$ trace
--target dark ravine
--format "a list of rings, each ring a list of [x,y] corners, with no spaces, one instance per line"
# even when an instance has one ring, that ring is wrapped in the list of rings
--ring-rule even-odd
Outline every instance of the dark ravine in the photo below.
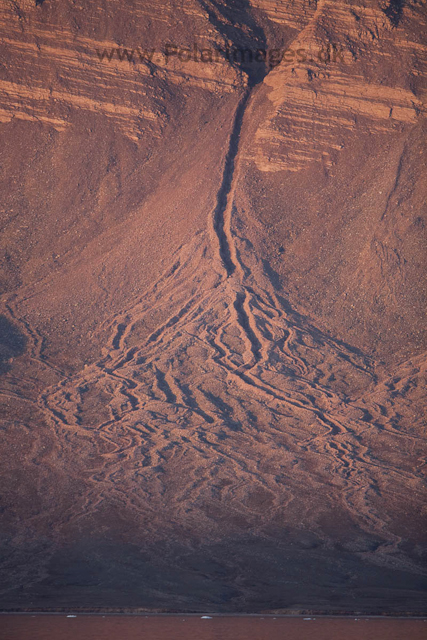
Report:
[[[239,150],[240,135],[246,109],[249,100],[252,92],[250,86],[245,92],[239,103],[235,113],[232,131],[230,137],[228,150],[225,159],[222,183],[217,195],[217,204],[214,212],[213,219],[214,229],[218,237],[221,258],[228,277],[234,273],[236,266],[231,256],[229,241],[224,231],[224,213],[226,209],[234,175],[236,157]]]

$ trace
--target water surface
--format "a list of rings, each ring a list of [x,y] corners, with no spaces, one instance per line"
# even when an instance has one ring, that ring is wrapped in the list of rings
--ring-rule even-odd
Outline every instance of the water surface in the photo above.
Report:
[[[128,615],[79,615],[69,618],[65,614],[17,615],[1,615],[0,620],[0,640],[7,640],[160,640],[315,640],[425,640],[427,632],[427,620],[402,619],[354,618],[320,618],[241,616],[217,616],[209,617],[176,615],[158,616]]]

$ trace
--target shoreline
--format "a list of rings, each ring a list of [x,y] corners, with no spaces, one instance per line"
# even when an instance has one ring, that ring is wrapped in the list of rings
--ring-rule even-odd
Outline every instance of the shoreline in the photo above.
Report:
[[[109,616],[180,617],[184,616],[198,618],[205,616],[212,618],[241,618],[245,617],[256,618],[304,618],[309,616],[318,619],[377,619],[422,620],[427,621],[427,613],[405,615],[404,613],[388,614],[368,614],[357,612],[342,614],[320,613],[311,611],[282,613],[267,612],[265,613],[215,613],[207,611],[203,612],[174,612],[135,610],[113,610],[109,609],[103,610],[57,609],[53,610],[41,609],[30,609],[20,610],[14,609],[12,610],[0,610],[0,615],[49,615],[60,616],[64,615],[87,616]]]

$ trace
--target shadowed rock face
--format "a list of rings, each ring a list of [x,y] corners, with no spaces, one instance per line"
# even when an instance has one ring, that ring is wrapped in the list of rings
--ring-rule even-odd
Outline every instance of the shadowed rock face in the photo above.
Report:
[[[158,610],[231,611],[416,612],[422,609],[424,538],[423,528],[425,343],[422,331],[425,208],[425,109],[426,81],[425,12],[418,2],[245,2],[109,3],[105,9],[95,2],[22,2],[2,6],[0,19],[2,57],[0,111],[4,246],[0,356],[2,366],[2,539],[3,607],[139,607]],[[257,61],[246,56],[202,56],[202,50],[267,52]],[[277,65],[277,51],[288,55]]]
[[[2,315],[0,318],[0,373],[3,373],[9,370],[14,358],[22,355],[25,351],[26,340],[25,337],[13,323],[11,323],[7,317]]]

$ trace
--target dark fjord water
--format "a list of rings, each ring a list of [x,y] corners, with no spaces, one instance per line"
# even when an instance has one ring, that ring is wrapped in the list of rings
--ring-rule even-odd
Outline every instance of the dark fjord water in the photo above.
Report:
[[[210,617],[178,615],[153,616],[135,615],[79,615],[71,617],[65,614],[11,615],[0,615],[0,640],[7,640],[270,640],[424,640],[427,636],[427,619],[342,618],[247,616],[214,616]]]

